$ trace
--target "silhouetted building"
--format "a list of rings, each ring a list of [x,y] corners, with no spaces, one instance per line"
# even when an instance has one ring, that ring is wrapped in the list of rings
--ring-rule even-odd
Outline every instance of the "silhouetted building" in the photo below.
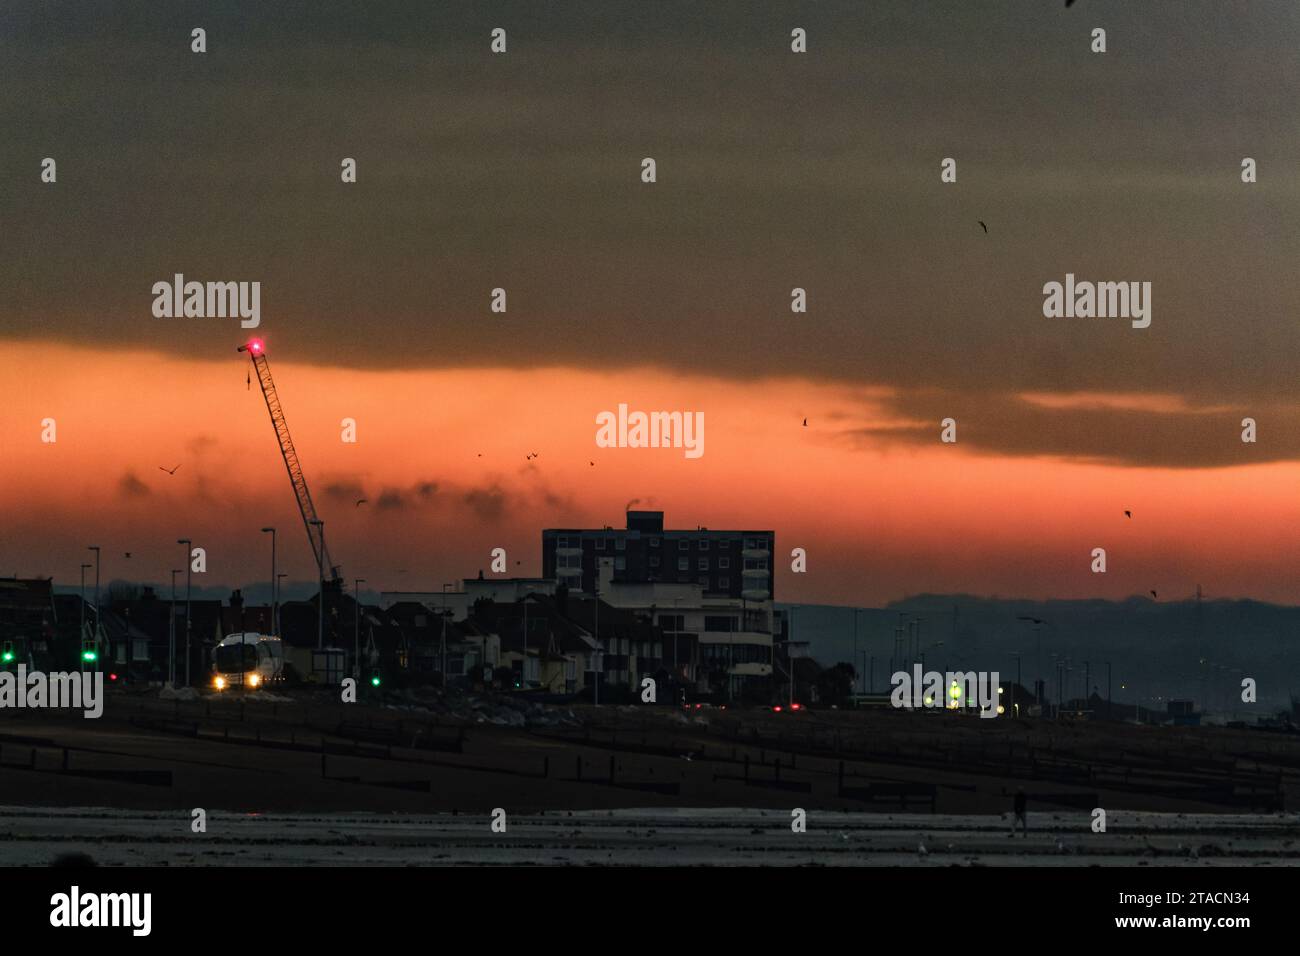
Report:
[[[613,562],[613,580],[617,583],[674,583],[699,585],[706,594],[758,601],[772,600],[774,582],[773,567],[774,532],[755,530],[720,531],[700,527],[694,530],[664,530],[663,511],[627,511],[627,529],[545,529],[542,534],[543,576],[566,585],[572,591],[593,592],[598,581],[599,559],[609,557]]]

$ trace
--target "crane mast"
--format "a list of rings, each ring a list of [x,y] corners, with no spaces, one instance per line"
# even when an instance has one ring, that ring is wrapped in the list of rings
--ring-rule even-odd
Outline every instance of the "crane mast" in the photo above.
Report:
[[[305,477],[290,435],[283,409],[278,397],[262,342],[255,339],[238,348],[249,353],[262,391],[315,559],[325,581],[335,587],[341,586],[341,570],[332,563],[325,544],[323,530],[318,518]]]

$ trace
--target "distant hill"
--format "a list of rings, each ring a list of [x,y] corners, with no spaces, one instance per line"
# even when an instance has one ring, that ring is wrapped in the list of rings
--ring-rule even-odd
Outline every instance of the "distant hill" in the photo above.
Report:
[[[857,668],[865,675],[874,656],[875,688],[886,688],[896,625],[918,618],[927,668],[996,670],[1014,680],[1017,653],[1021,654],[1022,683],[1032,687],[1037,649],[1034,625],[1020,617],[1041,619],[1041,672],[1052,700],[1058,696],[1054,654],[1069,661],[1069,685],[1066,697],[1083,695],[1085,661],[1090,662],[1090,688],[1106,697],[1106,661],[1112,665],[1114,699],[1162,708],[1161,698],[1190,698],[1212,712],[1233,712],[1240,717],[1261,716],[1290,706],[1290,694],[1300,695],[1300,608],[1244,600],[1158,602],[1142,596],[1121,601],[1091,600],[1031,601],[956,595],[924,594],[880,608],[858,610],[858,651],[867,651],[867,664],[859,654]],[[799,605],[795,615],[795,639],[810,641],[812,656],[825,665],[852,659],[854,609],[827,605]],[[1241,682],[1246,676],[1257,680],[1258,702],[1253,708],[1240,702]],[[905,628],[903,661],[908,660]]]

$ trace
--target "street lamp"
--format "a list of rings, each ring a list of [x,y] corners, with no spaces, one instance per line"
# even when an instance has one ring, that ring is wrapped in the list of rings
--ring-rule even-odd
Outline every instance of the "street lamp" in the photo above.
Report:
[[[190,665],[191,611],[192,550],[192,539],[177,539],[177,543],[186,545],[186,558],[185,569],[187,577],[186,590],[186,618],[185,639],[186,661],[186,687],[190,686]]]
[[[1016,660],[1017,664],[1017,677],[1010,696],[1011,711],[1014,716],[1018,717],[1018,710],[1016,706],[1016,690],[1021,684],[1021,671],[1022,653],[1017,651],[1012,653]]]
[[[324,594],[323,560],[324,544],[323,519],[311,519],[310,524],[317,526],[320,534],[320,545],[317,551],[318,577],[318,651],[323,649]]]
[[[85,640],[85,570],[93,566],[88,563],[82,563],[80,567],[81,569],[81,607],[79,639],[79,643]]]
[[[275,636],[282,637],[280,614],[280,610],[278,606],[278,595],[282,593],[281,580],[289,575],[284,572],[280,572],[276,574],[275,586],[276,604],[274,614],[273,625],[275,629]]]
[[[355,604],[354,615],[354,678],[359,680],[360,676],[359,661],[359,623],[361,611],[360,596],[360,586],[367,579],[355,578],[354,583],[354,600]]]
[[[854,624],[853,635],[853,662],[856,669],[858,654],[858,629],[859,609],[855,607],[853,610],[853,620]],[[862,684],[862,676],[859,672],[858,679],[859,686]]]
[[[169,618],[169,646],[168,669],[168,685],[174,687],[175,682],[175,652],[176,648],[175,633],[176,574],[182,573],[182,569],[171,569],[171,604]]]
[[[271,624],[274,634],[278,636],[277,610],[278,606],[278,578],[276,572],[276,529],[272,527],[264,527],[260,530],[264,533],[270,533],[271,537],[272,604],[273,603]]]
[[[98,647],[98,640],[100,629],[100,610],[99,606],[100,590],[100,576],[101,548],[98,546],[90,546],[87,548],[95,553],[95,594],[94,598],[95,618],[95,638],[96,647]]]
[[[795,681],[795,671],[793,651],[795,612],[799,609],[799,605],[791,605],[789,636],[786,643],[787,651],[787,662],[789,670],[790,688],[789,702],[791,711],[793,710]]]

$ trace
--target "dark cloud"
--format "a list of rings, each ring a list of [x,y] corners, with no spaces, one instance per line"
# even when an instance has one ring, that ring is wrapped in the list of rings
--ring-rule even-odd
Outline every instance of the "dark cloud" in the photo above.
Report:
[[[1127,466],[1181,468],[1222,467],[1300,459],[1300,410],[1273,403],[1204,406],[1184,405],[1175,400],[1131,399],[1149,407],[1121,407],[1130,399],[1074,398],[1074,405],[1050,407],[1017,395],[929,391],[904,392],[885,403],[886,412],[896,423],[866,425],[838,432],[846,440],[871,444],[939,445],[942,419],[953,418],[957,423],[957,448],[992,455],[1050,457],[1079,462]],[[1256,443],[1242,443],[1242,420],[1248,417],[1256,420]]]
[[[152,494],[151,489],[142,481],[136,475],[133,471],[128,470],[119,480],[118,489],[121,497],[130,499],[147,497]]]
[[[340,479],[326,483],[323,487],[323,493],[328,498],[339,503],[346,502],[353,505],[357,500],[367,497],[360,481],[355,479]]]
[[[765,374],[975,392],[1061,388],[1176,391],[1239,402],[1294,395],[1300,282],[1295,180],[1283,171],[1300,149],[1292,99],[1300,5],[1194,1],[1106,6],[1112,52],[1093,56],[1080,18],[1042,0],[959,4],[921,0],[818,2],[797,11],[812,52],[789,53],[790,7],[784,2],[387,3],[381,13],[340,0],[210,5],[50,4],[9,0],[0,12],[0,199],[11,256],[0,258],[4,335],[167,350],[169,354],[225,360],[244,333],[233,320],[153,320],[150,284],[179,270],[197,279],[260,279],[265,333],[275,355],[326,365],[393,367],[650,364],[747,380]],[[1153,326],[1140,332],[1120,321],[1043,319],[1041,286],[1065,276],[1153,281]],[[511,322],[485,322],[486,289],[508,287]],[[486,38],[498,21],[510,29],[510,54],[491,57]],[[810,313],[792,324],[788,296],[795,285],[808,289]],[[209,30],[209,54],[188,53],[189,30],[201,19]],[[41,185],[34,156],[60,160],[58,186]],[[1240,184],[1237,153],[1260,160],[1260,183]],[[659,161],[659,183],[641,187],[638,162],[649,153]],[[340,157],[359,159],[357,186],[339,183]],[[958,159],[958,184],[939,184],[939,159]],[[1068,444],[1069,428],[1044,422],[1055,444]]]
[[[380,494],[377,500],[377,508],[384,511],[397,510],[401,510],[407,507],[408,503],[405,496],[399,489],[391,488],[385,488]]]
[[[489,521],[496,521],[503,517],[507,508],[507,494],[497,483],[484,488],[468,490],[463,496],[463,501],[475,514],[480,520]]]

